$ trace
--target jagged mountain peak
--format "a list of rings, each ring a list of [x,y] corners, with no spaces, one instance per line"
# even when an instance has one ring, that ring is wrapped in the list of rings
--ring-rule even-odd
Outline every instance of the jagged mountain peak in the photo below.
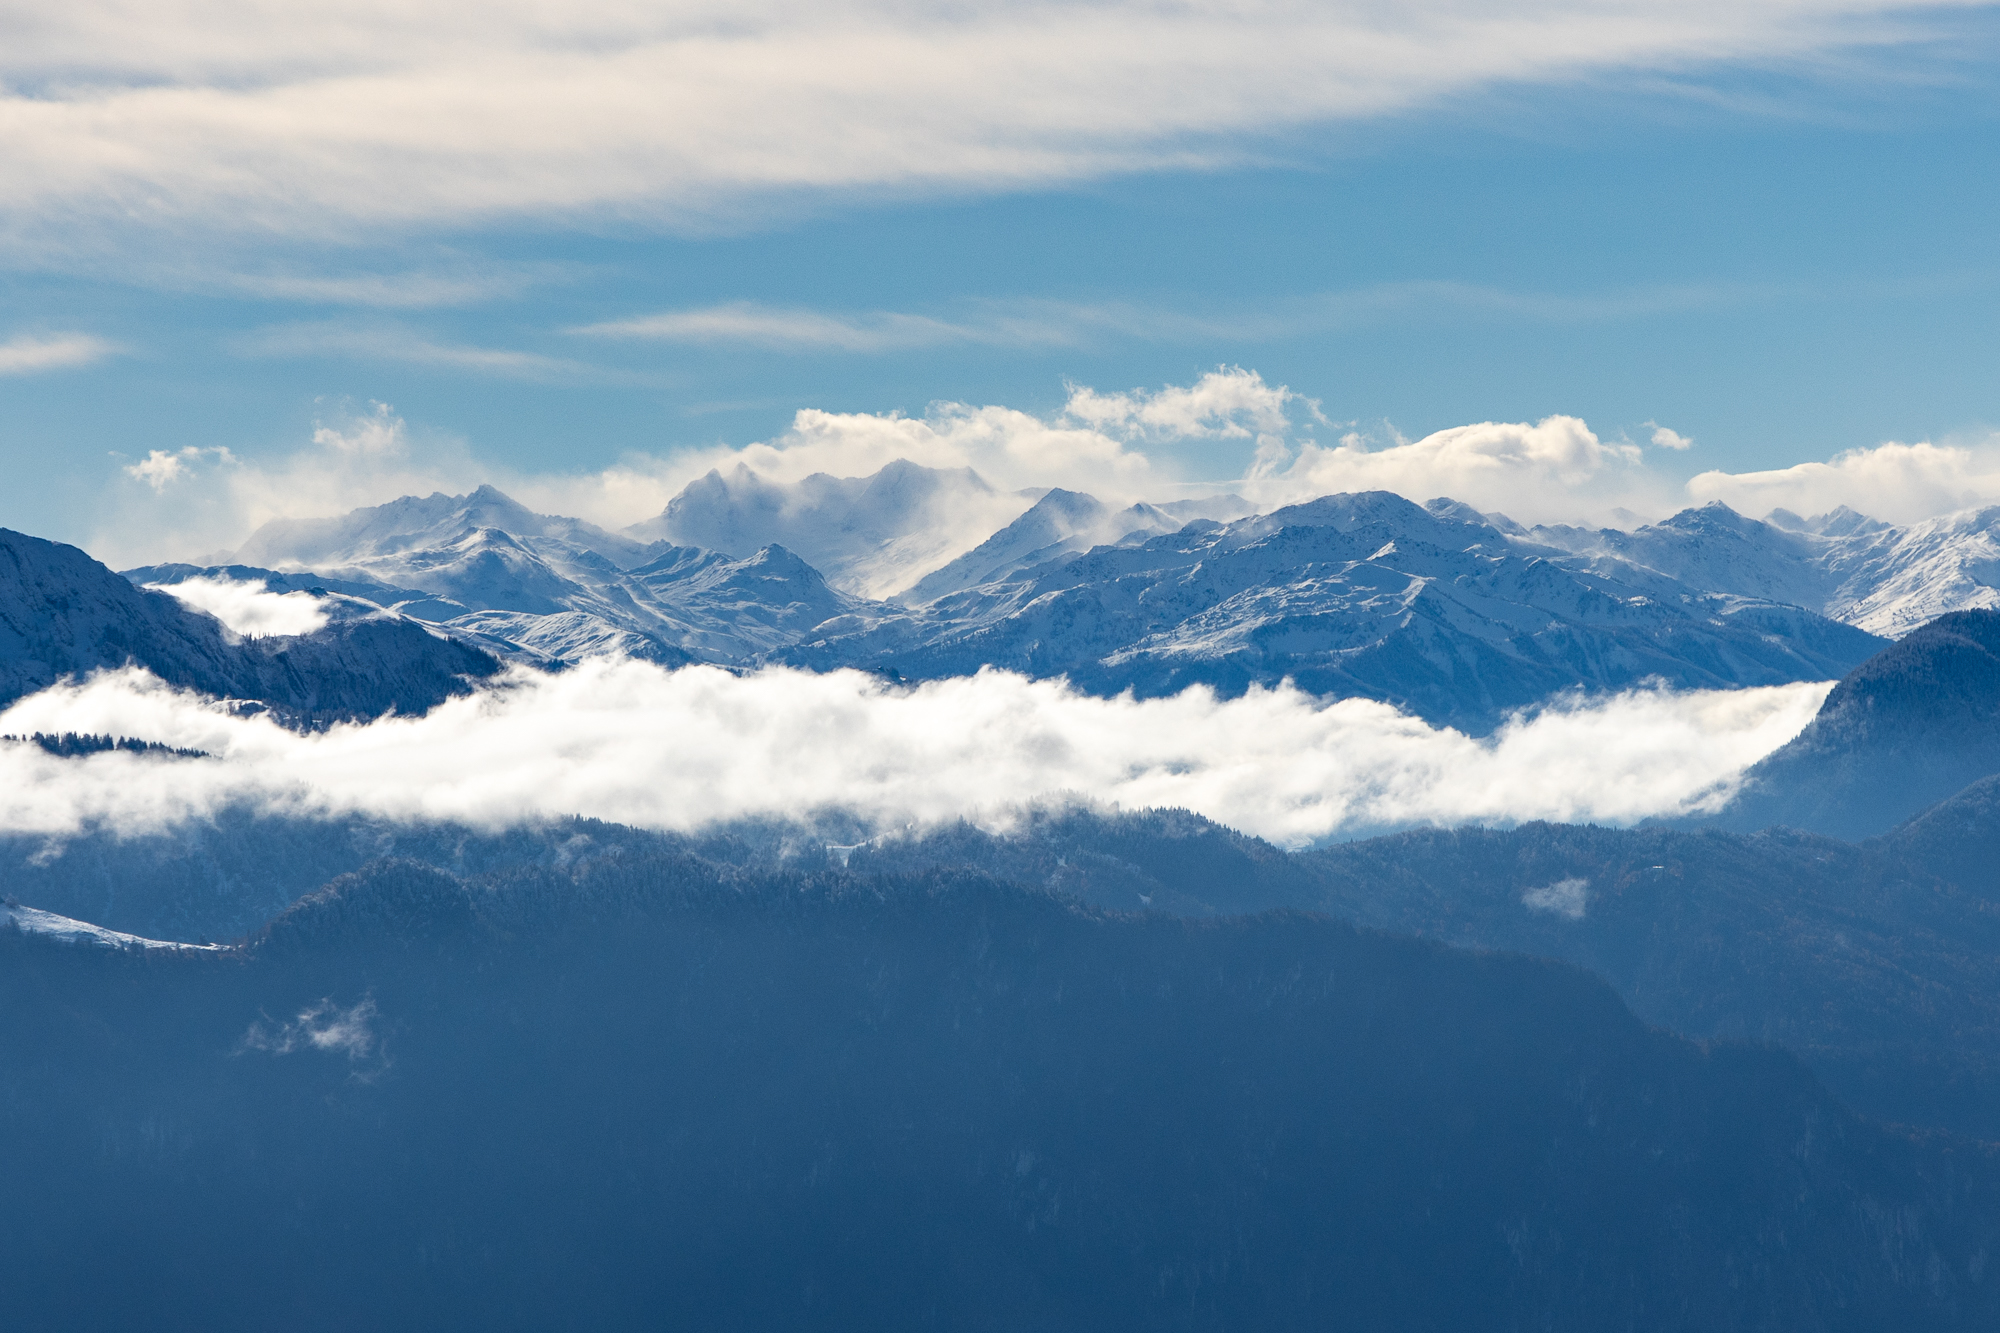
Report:
[[[1420,505],[1394,492],[1370,491],[1333,494],[1240,519],[1225,525],[1225,541],[1255,541],[1287,528],[1328,528],[1345,533],[1376,526],[1387,533],[1416,538],[1439,547],[1456,548],[1485,541],[1503,542],[1505,536],[1472,507],[1449,500]]]
[[[1751,531],[1753,526],[1762,526],[1758,520],[1749,519],[1721,500],[1712,500],[1698,506],[1692,506],[1681,510],[1654,526],[1691,530],[1710,530],[1721,529],[1738,532]]]
[[[839,478],[822,471],[795,481],[776,481],[740,463],[726,473],[716,468],[684,487],[658,516],[625,530],[633,538],[709,548],[740,558],[770,544],[780,544],[797,553],[844,593],[877,599],[896,594],[946,564],[1027,510],[1040,493],[998,491],[972,468],[931,468],[901,458],[866,476]]]
[[[1809,518],[1804,518],[1784,508],[1773,509],[1763,521],[1785,530],[1832,538],[1837,538],[1886,530],[1889,525],[1860,513],[1843,504],[1828,512]]]
[[[623,567],[642,562],[651,555],[646,545],[573,518],[536,514],[489,483],[463,495],[406,496],[332,517],[272,520],[258,529],[233,555],[230,562],[280,570],[304,568],[357,568],[374,558],[453,543],[469,528],[490,528],[517,538],[552,540],[595,553]]]
[[[1025,576],[1026,572],[1105,545],[1126,545],[1200,525],[1212,525],[1253,512],[1253,507],[1235,494],[1155,504],[1142,501],[1117,510],[1094,496],[1060,487],[1042,492],[1026,512],[970,550],[917,582],[894,599],[915,607],[976,586]]]

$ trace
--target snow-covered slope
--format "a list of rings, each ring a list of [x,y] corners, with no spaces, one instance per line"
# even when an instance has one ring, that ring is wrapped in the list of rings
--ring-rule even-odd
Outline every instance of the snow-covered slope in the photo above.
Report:
[[[648,541],[664,540],[745,557],[768,545],[782,545],[822,572],[833,588],[862,598],[881,599],[897,593],[948,563],[1027,510],[1040,493],[997,491],[970,469],[932,469],[898,459],[869,477],[839,478],[819,473],[793,483],[772,482],[740,464],[727,475],[715,470],[685,487],[659,516],[626,530],[627,537]]]
[[[469,530],[488,529],[506,532],[530,548],[541,550],[545,541],[554,555],[587,550],[621,567],[644,562],[651,554],[646,543],[615,534],[576,519],[536,514],[488,484],[464,496],[409,496],[333,518],[275,520],[258,529],[233,556],[238,563],[279,570],[332,568],[381,562],[384,569],[395,565],[384,557],[453,545]]]
[[[1825,562],[1841,582],[1826,602],[1826,614],[1889,637],[1899,637],[1938,616],[1952,611],[2000,608],[2000,506],[1968,510],[1900,528],[1879,525],[1829,540]]]
[[[1026,513],[969,551],[921,579],[894,599],[915,606],[964,589],[1001,580],[1023,570],[1102,545],[1126,542],[1175,531],[1193,519],[1232,520],[1253,512],[1253,506],[1235,495],[1157,505],[1141,503],[1117,510],[1086,494],[1056,488],[1046,493]]]
[[[741,467],[727,477],[715,472],[685,488],[662,515],[619,536],[575,520],[533,513],[489,485],[465,496],[409,497],[333,519],[277,522],[258,530],[225,567],[157,566],[129,572],[136,583],[165,583],[196,576],[260,580],[276,591],[310,588],[362,597],[499,652],[541,660],[617,652],[671,664],[693,661],[743,662],[798,643],[828,621],[874,623],[890,610],[853,591],[892,592],[931,570],[926,598],[1108,541],[1172,531],[1194,516],[1236,517],[1250,508],[1236,496],[1116,509],[1069,491],[1038,496],[995,491],[969,469],[938,470],[899,461],[866,478],[817,476],[793,484],[774,484]]]
[[[589,526],[531,513],[489,487],[466,497],[412,498],[287,535],[270,528],[245,551],[318,556],[321,565],[267,576],[275,587],[309,579],[360,591],[451,632],[565,659],[612,651],[663,661],[856,666],[930,678],[1001,666],[1039,676],[1064,675],[1090,690],[1164,693],[1198,682],[1232,691],[1289,678],[1318,693],[1388,699],[1433,719],[1480,729],[1567,688],[1614,689],[1653,679],[1694,688],[1837,677],[1879,647],[1878,640],[1808,610],[1841,582],[1824,560],[1830,544],[1881,538],[1864,520],[1835,533],[1781,528],[1711,506],[1634,533],[1525,528],[1445,498],[1420,507],[1390,493],[1340,494],[1258,517],[1238,498],[1119,508],[1061,489],[1027,500],[998,495],[972,474],[896,464],[867,479],[816,478],[780,487],[746,471],[697,481],[654,523],[615,541]],[[916,552],[958,551],[887,602],[848,593],[789,543],[729,551],[780,531],[844,564],[851,586],[895,587]],[[998,531],[965,528],[965,514],[996,512],[1007,515]],[[715,544],[676,545],[655,536],[667,530]]]
[[[1524,527],[1446,498],[1421,506],[1385,493],[1333,496],[1258,517],[1236,498],[1115,508],[1079,492],[999,493],[968,470],[940,471],[899,461],[871,477],[773,483],[745,469],[700,478],[655,519],[622,535],[529,510],[488,486],[466,496],[410,497],[333,520],[266,525],[227,568],[156,567],[133,577],[159,583],[201,572],[350,596],[508,654],[544,661],[617,651],[658,661],[863,666],[929,678],[998,665],[1103,690],[1169,691],[1199,681],[1230,690],[1289,677],[1318,692],[1391,699],[1433,718],[1479,727],[1566,688],[1611,689],[1655,678],[1686,686],[1742,685],[1841,675],[1880,645],[1869,632],[1897,635],[1945,610],[2000,605],[2000,509],[1975,511],[1898,529],[1849,512],[1752,520],[1714,503],[1632,531]],[[100,629],[159,619],[158,603],[93,611]]]
[[[190,611],[170,595],[142,590],[110,572],[79,549],[0,529],[0,705],[44,687],[65,676],[137,661],[170,683],[235,694],[240,665],[229,651],[220,622]]]
[[[328,624],[314,633],[244,639],[218,621],[165,593],[141,589],[75,548],[0,529],[0,705],[69,676],[130,663],[145,667],[167,682],[222,697],[264,702],[287,719],[301,721],[376,715],[391,709],[417,713],[469,688],[466,679],[488,676],[500,669],[495,657],[372,604],[327,593]]]
[[[10,929],[59,939],[70,943],[95,945],[99,947],[183,951],[215,951],[225,946],[162,941],[111,930],[67,917],[6,901],[0,904],[0,929]]]
[[[2000,607],[2000,507],[1972,509],[1901,527],[1884,524],[1844,508],[1807,520],[1779,510],[1761,521],[1745,517],[1716,502],[1630,532],[1541,527],[1525,533],[1525,540],[1560,549],[1594,570],[1639,583],[1645,570],[1697,588],[1791,602],[1879,635],[1896,638],[1947,612]]]
[[[1530,530],[1524,538],[1586,557],[1589,567],[1632,583],[1642,582],[1641,570],[1661,575],[1683,585],[1789,603],[1818,610],[1827,605],[1840,581],[1823,563],[1827,541],[1811,531],[1785,529],[1742,516],[1720,502],[1681,512],[1662,522],[1631,531],[1541,527]]]
[[[1426,509],[1389,493],[1335,496],[1229,524],[1196,521],[1177,532],[1045,564],[1014,578],[948,595],[917,611],[830,623],[831,633],[781,656],[811,666],[858,665],[924,678],[963,674],[991,663],[1039,676],[1064,675],[1091,691],[1163,694],[1200,682],[1230,692],[1287,678],[1314,692],[1386,699],[1436,721],[1486,730],[1508,713],[1568,688],[1617,689],[1656,679],[1687,688],[1759,684],[1838,676],[1880,648],[1881,640],[1782,602],[1671,587],[1656,573],[1643,589],[1535,552],[1462,507]]]
[[[236,577],[264,578],[273,588],[307,584],[353,591],[391,610],[434,623],[445,631],[533,657],[566,659],[615,652],[676,666],[693,661],[737,662],[791,642],[825,618],[852,610],[856,599],[833,591],[815,568],[779,546],[753,547],[742,555],[614,535],[576,520],[533,513],[490,486],[464,496],[411,497],[335,519],[267,525],[237,553],[238,559],[272,558],[280,567],[271,571],[242,563],[207,571],[171,566],[175,577],[228,571]],[[160,578],[157,568],[131,572],[134,578]]]

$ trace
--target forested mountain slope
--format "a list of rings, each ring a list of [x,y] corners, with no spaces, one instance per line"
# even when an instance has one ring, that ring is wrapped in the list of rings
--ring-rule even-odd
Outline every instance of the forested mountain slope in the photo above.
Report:
[[[1879,834],[1981,778],[2000,771],[2000,611],[1971,610],[1938,617],[1854,669],[1839,682],[1805,732],[1754,766],[1746,775],[1742,793],[1715,821],[1722,827],[1746,830],[1782,824],[1854,840]]]
[[[1905,1137],[1856,1120],[1782,1052],[1696,1045],[1640,1025],[1603,985],[1561,965],[1454,951],[1292,914],[1220,923],[1107,915],[965,872],[887,879],[739,871],[674,853],[468,882],[410,863],[383,863],[299,904],[246,951],[117,950],[0,931],[0,997],[11,1031],[0,1110],[0,1269],[11,1317],[30,1327],[375,1328],[716,1327],[1082,1329],[1384,1327],[1411,1329],[1971,1329],[2000,1316],[1988,1258],[2000,1244],[2000,1174],[1988,1149]]]

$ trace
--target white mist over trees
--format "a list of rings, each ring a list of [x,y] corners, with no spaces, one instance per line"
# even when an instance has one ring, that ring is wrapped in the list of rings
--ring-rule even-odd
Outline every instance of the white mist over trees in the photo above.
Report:
[[[497,684],[410,718],[391,717],[302,734],[170,688],[138,670],[109,671],[26,698],[0,715],[0,733],[129,735],[207,753],[212,759],[167,758],[118,752],[63,759],[27,743],[0,744],[0,829],[58,837],[97,827],[144,833],[243,806],[276,813],[356,813],[497,827],[583,814],[649,828],[685,830],[732,818],[844,809],[879,827],[970,816],[1003,825],[1011,807],[1056,793],[1133,806],[1181,806],[1286,845],[1415,824],[1506,823],[1534,819],[1620,823],[1720,808],[1744,768],[1800,732],[1830,688],[1826,682],[1722,691],[1637,690],[1589,699],[1561,699],[1478,740],[1361,698],[1328,703],[1283,685],[1224,701],[1202,686],[1159,700],[1084,696],[1061,682],[992,671],[905,688],[857,671],[665,669],[648,662],[599,658],[554,675],[516,667]]]

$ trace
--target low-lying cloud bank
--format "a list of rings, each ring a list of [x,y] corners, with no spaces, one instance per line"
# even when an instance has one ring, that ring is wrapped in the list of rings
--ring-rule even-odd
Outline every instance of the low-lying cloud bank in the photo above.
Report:
[[[1381,438],[1327,417],[1318,401],[1249,369],[1224,366],[1188,384],[1110,393],[1074,384],[1063,408],[1045,417],[994,404],[935,403],[923,416],[800,410],[789,430],[769,440],[628,457],[603,471],[570,475],[524,474],[484,465],[461,439],[415,436],[388,405],[318,427],[309,446],[287,456],[253,461],[219,448],[162,451],[126,463],[87,547],[114,566],[209,558],[234,548],[268,519],[330,517],[408,494],[463,493],[490,481],[535,510],[619,528],[657,516],[682,488],[711,469],[748,468],[771,481],[794,482],[815,473],[866,477],[899,458],[934,468],[971,468],[1002,491],[1058,486],[1090,493],[1117,505],[1233,490],[1266,510],[1340,491],[1390,490],[1420,503],[1444,495],[1525,522],[1628,526],[1717,498],[1755,518],[1779,508],[1810,516],[1844,505],[1892,523],[1909,523],[2000,501],[2000,437],[1913,444],[1890,442],[1779,470],[1749,473],[1703,472],[1684,484],[1674,478],[1698,442],[1653,421],[1645,443],[1599,436],[1579,417],[1556,415],[1534,422],[1482,422],[1440,430],[1420,439]],[[991,531],[968,519],[966,549]]]
[[[1804,728],[1832,683],[1707,692],[1635,691],[1588,701],[1564,700],[1479,741],[1364,700],[1328,703],[1285,687],[1222,702],[1203,689],[1150,701],[1085,697],[1058,683],[991,671],[904,689],[852,670],[819,675],[775,668],[740,677],[708,666],[669,672],[647,663],[603,660],[552,676],[517,668],[495,686],[416,718],[391,718],[303,736],[172,689],[137,669],[109,672],[24,699],[0,714],[0,735],[69,731],[144,738],[213,755],[195,760],[115,752],[64,760],[26,743],[0,741],[0,832],[61,838],[93,830],[137,836],[208,818],[229,807],[308,817],[352,813],[499,828],[582,814],[654,829],[689,830],[728,819],[844,810],[881,829],[966,816],[1002,826],[1011,809],[1051,794],[1134,807],[1181,806],[1288,846],[1412,825],[1503,824],[1533,819],[1619,823],[1717,808],[1745,768]]]
[[[251,637],[311,634],[325,627],[330,617],[317,598],[305,592],[275,593],[263,582],[199,576],[173,584],[146,584],[147,588],[174,596],[188,606],[216,617],[234,634]]]

